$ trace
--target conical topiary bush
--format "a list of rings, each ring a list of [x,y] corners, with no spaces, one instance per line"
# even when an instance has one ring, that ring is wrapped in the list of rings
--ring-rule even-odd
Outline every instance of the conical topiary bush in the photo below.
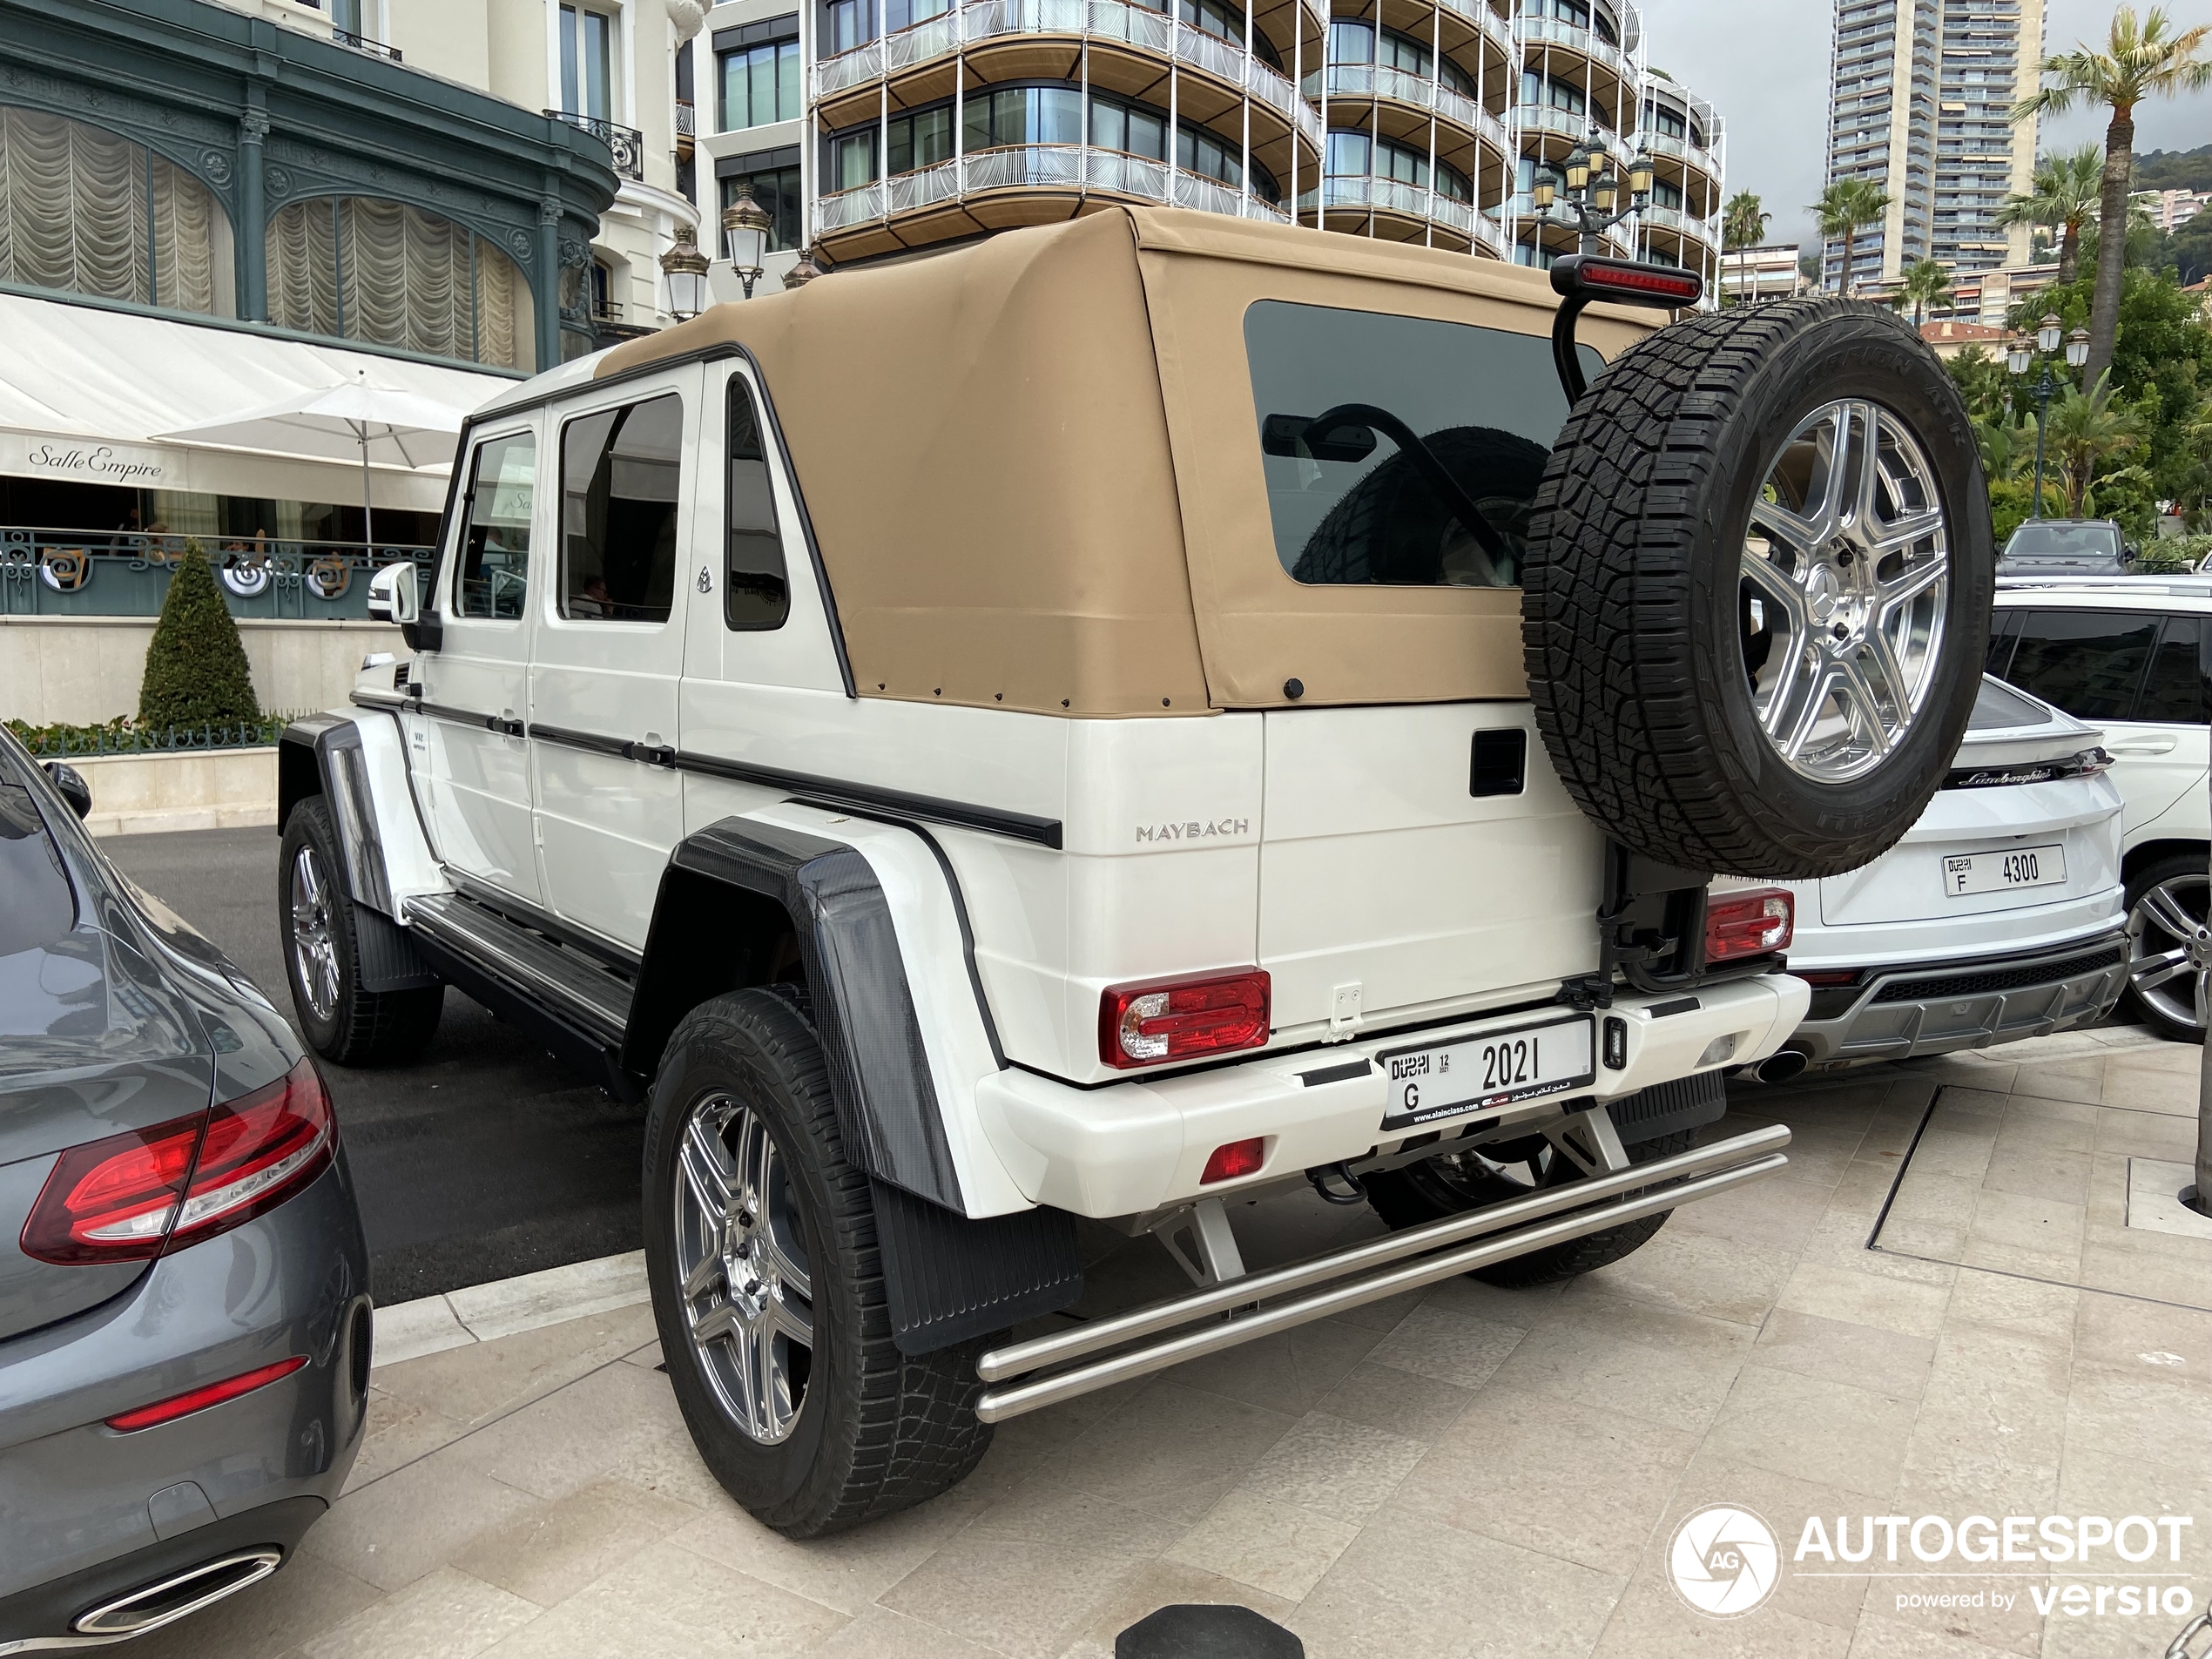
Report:
[[[242,643],[216,578],[197,540],[186,540],[183,556],[174,568],[165,603],[149,646],[141,686],[138,719],[141,728],[258,724],[260,714]]]

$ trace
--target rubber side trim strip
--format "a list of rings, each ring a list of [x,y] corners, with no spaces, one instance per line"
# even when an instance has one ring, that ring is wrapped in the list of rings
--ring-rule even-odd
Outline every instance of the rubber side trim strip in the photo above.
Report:
[[[804,804],[860,809],[870,814],[892,813],[940,824],[974,829],[1057,850],[1062,848],[1062,821],[1003,810],[679,752],[673,761],[678,769],[786,791]]]

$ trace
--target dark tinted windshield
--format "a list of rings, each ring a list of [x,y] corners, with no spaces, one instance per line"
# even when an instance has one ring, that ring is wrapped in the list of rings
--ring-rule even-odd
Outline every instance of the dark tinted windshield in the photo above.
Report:
[[[1281,565],[1301,583],[1517,586],[1533,502],[1552,443],[1568,411],[1545,338],[1461,324],[1268,300],[1253,304],[1245,314],[1245,334],[1272,528]],[[1584,374],[1595,379],[1603,361],[1583,347]]]
[[[59,855],[26,786],[9,776],[4,759],[0,759],[0,959],[49,945],[70,933],[75,925],[76,898]]]
[[[2117,558],[2120,550],[2119,541],[2111,525],[2099,523],[2036,523],[2020,525],[2007,543],[2003,556],[2008,559],[2024,556],[2103,557]]]

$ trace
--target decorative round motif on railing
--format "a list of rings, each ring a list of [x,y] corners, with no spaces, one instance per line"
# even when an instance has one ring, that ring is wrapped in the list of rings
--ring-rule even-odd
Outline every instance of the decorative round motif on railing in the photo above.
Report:
[[[41,558],[39,565],[40,576],[49,588],[57,592],[71,593],[81,590],[89,583],[91,575],[91,559],[88,551],[79,549],[51,550]]]
[[[220,573],[222,583],[232,593],[242,598],[256,597],[267,588],[273,577],[268,562],[239,554],[226,556]]]
[[[306,574],[306,586],[318,599],[334,601],[342,597],[350,585],[353,573],[348,562],[343,558],[325,556],[311,563]]]

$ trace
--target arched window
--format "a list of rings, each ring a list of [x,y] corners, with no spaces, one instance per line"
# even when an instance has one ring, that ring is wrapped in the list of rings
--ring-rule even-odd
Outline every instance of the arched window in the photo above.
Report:
[[[203,314],[233,314],[233,258],[228,222],[212,194],[196,178],[138,145],[68,118],[17,107],[0,108],[0,280]]]
[[[464,226],[401,203],[368,198],[316,198],[289,204],[270,217],[266,237],[270,320],[295,329],[504,367],[526,368],[533,335],[529,290],[517,266],[500,250]]]

